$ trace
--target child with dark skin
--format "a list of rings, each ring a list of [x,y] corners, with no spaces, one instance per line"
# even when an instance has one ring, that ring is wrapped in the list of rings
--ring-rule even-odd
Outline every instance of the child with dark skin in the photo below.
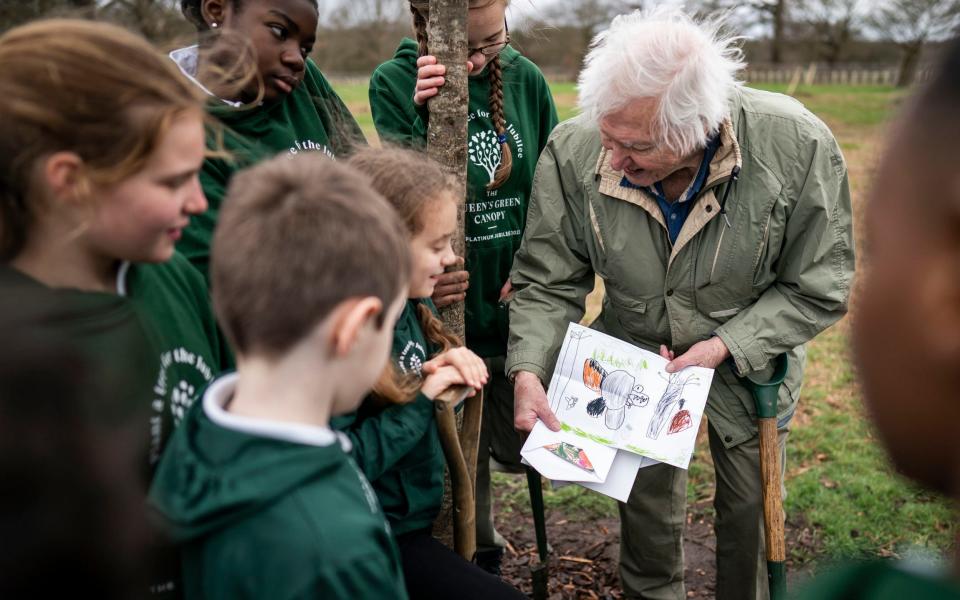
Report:
[[[209,96],[208,110],[220,126],[208,130],[208,149],[228,151],[229,157],[216,153],[205,161],[199,177],[210,207],[186,229],[178,248],[202,273],[207,274],[212,234],[228,183],[236,171],[277,154],[296,154],[315,151],[331,156],[346,156],[356,145],[365,145],[361,130],[345,105],[309,56],[315,42],[318,22],[317,0],[180,0],[182,12],[199,32],[199,44],[176,50],[170,54],[183,73]]]
[[[954,140],[960,137],[960,42],[954,42],[945,53],[945,60],[927,87],[916,97],[897,126],[878,172],[867,208],[869,268],[855,320],[855,346],[867,407],[897,470],[923,486],[956,500],[960,495],[960,453],[956,448],[956,424],[960,419],[960,405],[955,394],[960,387],[960,174]],[[818,578],[801,597],[823,599],[960,598],[960,562],[955,562],[950,573],[935,575],[887,561],[849,567]],[[905,356],[923,371],[919,376],[906,376],[893,366]]]

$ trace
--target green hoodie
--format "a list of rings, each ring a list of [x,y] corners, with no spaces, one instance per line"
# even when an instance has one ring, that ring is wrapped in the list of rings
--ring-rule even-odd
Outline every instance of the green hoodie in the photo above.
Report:
[[[444,458],[435,421],[434,402],[419,393],[415,400],[408,404],[391,406],[379,412],[362,410],[337,421],[336,427],[344,431],[353,443],[352,455],[372,483],[394,532],[398,535],[430,527],[439,512],[443,494]],[[420,377],[422,365],[435,350],[426,340],[418,320],[416,307],[421,301],[435,311],[430,299],[409,300],[395,327],[392,354],[401,373]]]
[[[510,178],[498,189],[486,190],[500,162],[499,147],[489,112],[490,82],[485,72],[469,79],[469,144],[468,195],[466,207],[466,264],[471,278],[466,300],[466,344],[480,356],[497,356],[506,354],[507,336],[507,307],[499,302],[500,291],[507,280],[525,226],[528,202],[537,160],[558,120],[550,90],[540,70],[509,45],[501,54],[507,138],[512,149],[513,165]],[[369,98],[375,125],[382,139],[411,145],[422,145],[426,137],[426,111],[418,111],[412,101],[416,80],[417,43],[404,38],[392,60],[380,65],[370,79]]]
[[[805,584],[793,597],[797,600],[897,600],[905,598],[922,598],[926,600],[955,600],[960,598],[960,583],[948,573],[922,562],[912,564],[908,561],[879,560],[846,565],[825,570]]]
[[[122,264],[118,272],[116,293],[89,292],[70,289],[52,289],[8,266],[0,270],[0,284],[6,293],[27,294],[34,298],[47,297],[54,305],[47,323],[69,333],[96,361],[104,363],[104,379],[115,384],[116,393],[105,399],[101,414],[111,421],[136,415],[144,432],[149,431],[149,443],[143,464],[145,481],[158,460],[167,440],[185,412],[210,381],[224,369],[232,367],[232,357],[218,336],[203,277],[183,257],[175,253],[168,262],[160,264]]]
[[[66,332],[101,371],[96,374],[96,380],[108,382],[112,392],[100,406],[89,408],[94,418],[122,428],[143,439],[142,454],[134,458],[141,467],[145,490],[168,439],[186,411],[211,380],[224,369],[232,366],[232,357],[228,349],[221,345],[203,278],[186,259],[175,253],[168,262],[160,264],[122,264],[118,272],[116,293],[91,292],[68,289],[52,289],[7,266],[0,270],[0,284],[4,293],[21,295],[32,302],[49,301],[51,305],[45,324]],[[152,548],[150,579],[152,597],[178,597],[176,556],[161,544]]]
[[[318,151],[332,157],[348,154],[356,144],[365,144],[362,132],[352,115],[313,61],[308,59],[303,82],[283,99],[268,105],[248,107],[212,98],[207,111],[224,127],[208,127],[207,146],[210,151],[227,150],[231,158],[211,157],[205,161],[200,174],[201,185],[209,203],[209,208],[203,215],[193,216],[177,247],[207,278],[211,241],[220,206],[233,173],[279,153],[297,154],[301,152]],[[197,46],[175,50],[170,55],[186,76],[202,87],[195,79],[197,66]]]
[[[238,378],[229,374],[210,386],[202,401],[190,410],[163,457],[150,494],[150,504],[167,522],[172,539],[182,544],[184,592],[187,599],[299,598],[364,600],[386,598],[406,599],[398,552],[370,485],[348,455],[349,441],[326,428],[253,419],[225,412]]]
[[[92,422],[112,427],[127,429],[146,442],[148,427],[148,412],[158,368],[155,350],[151,348],[146,327],[141,315],[130,300],[116,294],[52,288],[5,264],[0,268],[0,292],[6,300],[23,308],[25,318],[30,320],[31,326],[61,333],[96,370],[89,379],[102,383],[101,388],[110,390],[111,394],[98,400],[95,406],[84,407]],[[147,444],[144,443],[139,454],[132,463],[141,467],[147,481]]]
[[[130,298],[145,320],[159,370],[151,386],[150,442],[149,455],[150,465],[155,466],[171,433],[178,426],[186,411],[202,393],[208,384],[223,371],[233,368],[233,357],[217,328],[203,276],[181,255],[176,252],[168,262],[161,264],[124,264],[118,277],[118,292]]]

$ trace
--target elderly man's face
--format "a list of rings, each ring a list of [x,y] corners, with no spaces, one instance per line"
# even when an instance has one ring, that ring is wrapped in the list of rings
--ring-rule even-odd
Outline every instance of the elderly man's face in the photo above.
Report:
[[[600,120],[601,141],[603,146],[612,153],[611,164],[613,169],[623,171],[628,181],[634,185],[646,187],[665,179],[677,171],[688,166],[691,158],[676,154],[666,149],[656,139],[652,132],[652,127],[658,103],[656,98],[644,98],[632,102],[620,110],[609,113]]]

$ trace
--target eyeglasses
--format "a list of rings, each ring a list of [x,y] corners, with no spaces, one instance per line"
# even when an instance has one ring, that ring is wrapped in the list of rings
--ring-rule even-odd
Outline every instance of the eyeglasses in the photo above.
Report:
[[[506,36],[504,41],[494,43],[474,48],[468,48],[468,57],[479,53],[487,57],[491,57],[496,55],[503,51],[506,46],[510,43],[511,39],[506,21],[504,21]]]

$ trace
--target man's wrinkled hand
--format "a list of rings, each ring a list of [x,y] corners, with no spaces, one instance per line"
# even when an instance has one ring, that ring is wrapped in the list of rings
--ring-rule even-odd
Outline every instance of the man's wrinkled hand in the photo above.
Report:
[[[561,423],[550,408],[545,391],[541,382],[535,374],[529,372],[521,371],[516,376],[514,386],[515,410],[515,418],[514,425],[515,429],[521,432],[530,432],[538,419],[543,421],[545,425],[553,431],[560,431]]]

